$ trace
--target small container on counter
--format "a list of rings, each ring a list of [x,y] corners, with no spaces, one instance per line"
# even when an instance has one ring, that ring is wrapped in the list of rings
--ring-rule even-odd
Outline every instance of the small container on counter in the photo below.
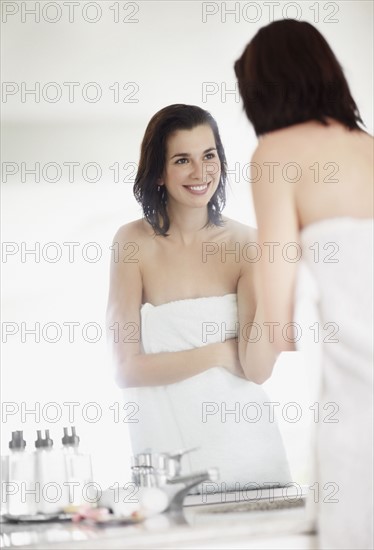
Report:
[[[71,435],[68,434],[68,429],[64,427],[64,435],[62,439],[63,451],[65,470],[65,477],[68,489],[68,499],[69,505],[78,506],[85,504],[91,504],[94,499],[92,492],[92,467],[91,458],[89,454],[82,453],[79,448],[80,439],[76,432],[75,427],[71,427]]]
[[[43,514],[54,514],[59,512],[67,506],[69,501],[69,494],[68,487],[66,483],[65,466],[64,454],[62,450],[53,448],[53,441],[50,437],[49,430],[45,430],[45,437],[42,439],[41,430],[37,430],[37,439],[35,442],[35,478],[40,488],[40,498],[36,505],[36,512]]]
[[[17,515],[28,515],[36,513],[36,502],[38,493],[38,489],[35,478],[35,458],[33,454],[26,451],[26,442],[23,438],[23,431],[13,431],[9,445],[10,452],[8,456],[2,457],[2,469],[4,466],[6,478],[2,477],[2,500],[3,514]]]

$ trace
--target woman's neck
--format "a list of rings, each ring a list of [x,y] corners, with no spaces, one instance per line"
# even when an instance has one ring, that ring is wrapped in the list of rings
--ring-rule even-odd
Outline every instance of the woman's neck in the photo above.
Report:
[[[206,225],[208,221],[208,210],[206,206],[201,208],[192,208],[179,204],[174,205],[168,205],[168,213],[170,221],[170,227],[168,231],[170,237],[179,241],[184,245],[188,245],[202,238],[201,231]]]

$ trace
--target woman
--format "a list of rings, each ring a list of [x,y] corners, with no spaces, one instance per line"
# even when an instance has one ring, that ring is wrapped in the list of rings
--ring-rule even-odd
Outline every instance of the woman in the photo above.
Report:
[[[259,30],[234,66],[245,111],[260,140],[252,158],[258,176],[252,186],[258,225],[259,244],[277,241],[273,262],[264,253],[259,263],[259,300],[263,295],[265,316],[270,321],[276,323],[274,345],[277,352],[294,350],[297,331],[285,338],[284,327],[293,321],[298,264],[294,261],[296,248],[301,246],[302,261],[313,277],[319,293],[319,340],[322,339],[322,378],[319,404],[334,403],[340,409],[333,422],[321,421],[317,424],[316,479],[312,480],[314,499],[318,504],[318,527],[321,548],[373,548],[372,529],[373,375],[372,359],[373,249],[373,139],[360,128],[361,119],[340,65],[326,41],[311,24],[293,20],[275,21]],[[295,248],[292,258],[283,252],[291,243]]]
[[[215,490],[237,489],[251,483],[283,485],[291,480],[281,438],[276,426],[269,418],[266,395],[256,383],[261,383],[272,369],[276,355],[264,338],[255,343],[250,335],[253,325],[262,323],[262,310],[257,306],[248,244],[255,240],[255,230],[220,215],[225,202],[226,160],[216,122],[209,113],[196,106],[171,105],[156,113],[149,123],[142,143],[139,167],[134,187],[134,195],[142,206],[144,217],[121,227],[113,239],[122,255],[112,263],[108,307],[108,324],[124,327],[119,339],[111,338],[117,381],[125,390],[126,400],[135,403],[137,414],[129,428],[134,455],[150,449],[154,452],[169,452],[184,448],[199,447],[198,451],[187,455],[189,471],[218,466],[221,478]]]

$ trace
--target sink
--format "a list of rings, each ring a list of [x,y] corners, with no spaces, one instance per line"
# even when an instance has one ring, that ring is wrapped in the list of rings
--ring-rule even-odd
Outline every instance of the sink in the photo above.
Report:
[[[272,501],[265,499],[252,502],[236,502],[207,505],[199,507],[199,514],[221,514],[244,513],[258,511],[263,511],[278,510],[303,507],[305,506],[305,497],[302,497],[296,500],[287,500],[280,498],[273,499]]]
[[[183,514],[186,521],[190,526],[220,526],[226,524],[239,526],[243,524],[252,535],[305,533],[313,530],[307,517],[305,505],[306,499],[305,493],[295,498],[284,498],[279,489],[277,494],[273,494],[271,498],[248,498],[248,493],[245,492],[246,500],[241,492],[236,493],[236,501],[199,504],[190,504],[184,507]],[[226,500],[229,495],[225,495]]]
[[[264,510],[283,508],[291,508],[295,506],[303,506],[309,487],[296,484],[290,486],[281,487],[277,486],[273,487],[264,487],[253,490],[240,490],[227,492],[209,491],[198,494],[188,494],[184,500],[184,507],[195,506],[201,506],[205,507],[209,505],[224,504],[230,504],[229,510],[232,511],[231,505],[237,505],[241,504],[246,505],[241,511]]]

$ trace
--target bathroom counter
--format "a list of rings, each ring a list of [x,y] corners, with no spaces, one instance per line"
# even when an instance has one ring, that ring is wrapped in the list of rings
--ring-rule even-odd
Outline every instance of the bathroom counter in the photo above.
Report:
[[[111,549],[199,548],[256,549],[286,549],[311,550],[316,547],[316,539],[306,519],[305,507],[301,506],[268,510],[253,510],[247,511],[243,503],[234,502],[227,504],[185,506],[182,515],[177,516],[165,513],[154,516],[139,524],[116,527],[99,527],[85,523],[62,523],[27,525],[2,524],[1,547],[8,548],[48,550]]]

